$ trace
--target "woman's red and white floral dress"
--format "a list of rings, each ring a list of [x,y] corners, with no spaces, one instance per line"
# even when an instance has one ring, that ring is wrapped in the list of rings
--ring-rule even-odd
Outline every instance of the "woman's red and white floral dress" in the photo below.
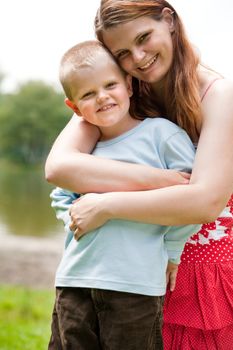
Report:
[[[164,307],[164,324],[163,328],[164,350],[233,350],[233,194],[230,200],[218,219],[212,223],[202,225],[201,230],[192,236],[186,244],[182,255],[178,273],[176,287],[174,292],[167,291]]]

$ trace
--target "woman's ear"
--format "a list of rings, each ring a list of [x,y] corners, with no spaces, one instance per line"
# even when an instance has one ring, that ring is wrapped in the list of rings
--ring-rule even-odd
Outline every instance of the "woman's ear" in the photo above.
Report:
[[[75,112],[78,116],[82,116],[82,115],[79,110],[77,106],[71,101],[67,98],[65,98],[65,104]]]
[[[162,16],[164,20],[168,25],[169,27],[169,29],[171,33],[174,32],[175,29],[174,24],[174,16],[173,18],[174,11],[173,11],[169,8],[165,7],[162,11]]]
[[[133,94],[132,81],[132,75],[131,77],[128,73],[126,76],[126,84],[129,95],[130,98]]]

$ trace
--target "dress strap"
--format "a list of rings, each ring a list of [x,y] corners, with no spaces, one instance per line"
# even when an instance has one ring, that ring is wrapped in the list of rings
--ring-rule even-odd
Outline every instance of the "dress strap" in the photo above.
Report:
[[[224,78],[218,77],[216,78],[212,81],[210,83],[207,87],[203,94],[201,98],[201,102],[202,102],[207,93],[213,84],[218,80],[222,79]]]

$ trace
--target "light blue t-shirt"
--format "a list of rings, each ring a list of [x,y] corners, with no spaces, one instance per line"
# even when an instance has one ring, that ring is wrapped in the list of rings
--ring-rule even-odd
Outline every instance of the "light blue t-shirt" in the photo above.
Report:
[[[77,195],[69,191],[58,188],[51,193],[53,201],[52,206],[56,209],[57,217],[64,221],[67,235],[64,253],[56,273],[55,286],[60,287],[78,287],[106,289],[148,295],[164,295],[166,288],[166,280],[165,276],[168,259],[174,262],[178,263],[185,243],[189,237],[199,229],[200,225],[168,226],[155,225],[123,220],[110,220],[101,227],[88,233],[78,241],[73,238],[73,234],[69,229],[70,218],[68,212],[68,208]],[[113,139],[102,142],[98,142],[93,154],[100,157],[113,159],[127,162],[145,164],[159,168],[174,169],[182,171],[191,172],[195,151],[193,144],[185,132],[176,125],[167,120],[160,118],[147,118],[132,129]]]

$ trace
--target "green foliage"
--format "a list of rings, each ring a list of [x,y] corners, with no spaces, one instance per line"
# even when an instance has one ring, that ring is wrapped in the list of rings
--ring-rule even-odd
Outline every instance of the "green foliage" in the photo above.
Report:
[[[4,82],[5,75],[1,70],[0,72],[0,93],[1,95],[2,86],[3,80]]]
[[[54,300],[54,292],[49,290],[48,291],[42,290],[36,290],[20,287],[11,287],[1,286],[0,289],[0,349],[3,350],[43,350],[47,349],[48,342],[50,337],[50,328],[52,311]]]
[[[1,95],[0,116],[0,121],[1,125],[0,132],[0,156],[6,158],[26,164],[35,164],[44,160],[53,142],[58,134],[68,121],[68,118],[71,114],[65,106],[63,94],[59,93],[51,86],[39,81],[31,81],[19,87],[18,91],[13,94]]]

